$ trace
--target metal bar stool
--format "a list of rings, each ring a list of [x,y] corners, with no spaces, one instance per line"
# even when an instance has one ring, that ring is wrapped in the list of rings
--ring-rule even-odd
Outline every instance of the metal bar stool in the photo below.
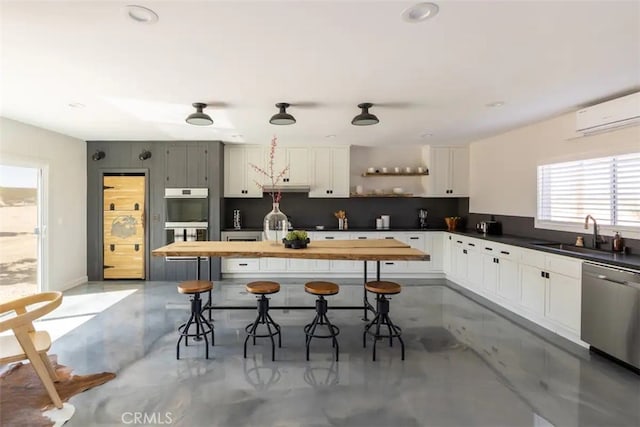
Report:
[[[401,292],[401,287],[398,283],[386,281],[373,281],[365,283],[365,290],[376,294],[376,315],[370,323],[366,325],[363,335],[363,347],[366,347],[366,338],[367,334],[374,336],[373,353],[373,361],[376,361],[376,345],[378,340],[385,338],[389,338],[389,346],[393,347],[393,338],[398,338],[401,345],[401,359],[405,360],[405,354],[404,343],[401,337],[402,329],[391,321],[389,314],[389,302],[390,298],[386,298],[385,295],[393,295]],[[387,326],[388,334],[383,334],[380,332],[381,326]],[[375,331],[371,330],[375,325]]]
[[[211,281],[197,280],[181,282],[177,287],[178,293],[191,295],[191,314],[187,322],[179,326],[178,331],[180,336],[177,343],[176,350],[176,358],[180,360],[180,344],[183,338],[185,339],[185,346],[188,346],[188,338],[191,337],[196,341],[201,341],[204,337],[205,343],[206,358],[208,359],[209,355],[209,343],[206,335],[211,332],[211,345],[214,346],[214,329],[212,325],[202,314],[202,301],[200,297],[200,293],[210,292],[213,288],[213,284]],[[195,324],[196,329],[196,333],[190,333],[190,328]]]
[[[312,322],[304,326],[304,331],[306,335],[306,359],[309,360],[310,341],[314,338],[332,339],[332,345],[335,349],[335,360],[338,361],[339,355],[339,346],[336,338],[340,331],[338,327],[334,326],[329,320],[327,316],[327,302],[323,297],[337,294],[339,291],[339,286],[333,282],[316,281],[305,283],[305,291],[310,294],[318,296],[316,303],[316,315]],[[326,326],[327,334],[316,334],[316,329],[318,325]]]
[[[258,314],[254,322],[244,327],[247,334],[244,343],[244,358],[247,358],[247,344],[249,337],[253,337],[253,344],[256,345],[256,338],[269,337],[272,344],[272,361],[275,361],[275,345],[274,336],[278,335],[278,347],[281,347],[281,328],[271,317],[268,312],[269,308],[269,299],[265,295],[277,293],[280,289],[280,283],[269,281],[257,281],[246,284],[246,288],[247,292],[260,296],[257,301]],[[261,334],[257,334],[257,328],[261,323],[266,326],[268,332]]]

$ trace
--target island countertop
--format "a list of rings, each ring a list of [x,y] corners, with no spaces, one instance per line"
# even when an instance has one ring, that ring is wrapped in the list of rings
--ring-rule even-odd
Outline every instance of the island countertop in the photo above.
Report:
[[[426,261],[430,260],[430,255],[423,252],[395,239],[370,239],[366,240],[350,240],[312,241],[305,249],[293,249],[285,248],[283,244],[278,244],[268,241],[212,241],[176,242],[151,251],[154,256],[231,257],[249,258],[256,257],[345,260],[379,261],[386,260],[415,260]]]

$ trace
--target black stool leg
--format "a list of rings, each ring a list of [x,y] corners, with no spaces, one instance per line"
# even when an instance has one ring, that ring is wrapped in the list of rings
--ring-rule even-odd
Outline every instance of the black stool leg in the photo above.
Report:
[[[211,332],[212,342],[212,346],[214,342],[214,331],[213,326],[202,316],[202,301],[198,292],[191,297],[191,311],[190,316],[187,322],[179,327],[180,336],[177,342],[176,349],[176,357],[179,361],[180,351],[180,344],[184,338],[185,342],[185,346],[188,346],[188,338],[191,336],[196,341],[205,340],[205,348],[206,358],[209,359],[208,341],[207,334]],[[190,334],[189,330],[195,322],[196,328],[196,334]]]
[[[374,362],[376,359],[377,341],[383,338],[389,338],[389,346],[393,347],[393,338],[397,337],[400,342],[402,359],[403,361],[405,358],[405,352],[404,343],[401,337],[402,329],[394,324],[389,316],[389,300],[382,294],[377,294],[376,299],[376,305],[377,313],[373,320],[368,324],[366,326],[363,333],[363,347],[366,347],[366,335],[369,334],[374,336],[373,354],[372,357]],[[388,331],[386,335],[381,334],[380,330],[382,326],[386,326]],[[375,326],[375,331],[371,333],[371,329]]]
[[[321,294],[316,301],[316,315],[310,324],[305,325],[304,330],[306,337],[305,343],[306,345],[306,359],[309,360],[310,344],[312,338],[330,338],[332,341],[332,348],[336,348],[336,361],[339,361],[339,347],[337,339],[337,335],[339,334],[339,328],[331,324],[326,314],[327,312],[327,303]],[[318,325],[326,326],[328,329],[328,335],[317,335],[316,330]]]
[[[262,294],[257,303],[258,309],[258,314],[255,321],[245,327],[247,334],[244,343],[244,357],[246,358],[247,351],[246,348],[249,338],[252,337],[255,346],[257,336],[258,337],[269,337],[272,344],[272,361],[275,361],[275,343],[274,336],[278,335],[278,344],[281,348],[281,328],[271,317],[268,313],[269,307],[269,300]],[[266,326],[268,333],[261,335],[256,332],[259,324],[263,324]]]

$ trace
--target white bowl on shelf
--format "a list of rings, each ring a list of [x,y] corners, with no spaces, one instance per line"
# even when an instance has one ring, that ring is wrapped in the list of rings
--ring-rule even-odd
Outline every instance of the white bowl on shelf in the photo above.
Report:
[[[403,188],[399,187],[396,187],[392,189],[392,192],[395,194],[403,194],[404,192]]]

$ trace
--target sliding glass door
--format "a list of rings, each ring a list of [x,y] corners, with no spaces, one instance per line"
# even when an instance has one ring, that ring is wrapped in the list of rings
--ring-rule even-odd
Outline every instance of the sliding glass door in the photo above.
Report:
[[[34,167],[29,167],[0,164],[0,303],[13,299],[40,292],[42,284],[42,222],[41,207],[42,169]]]

